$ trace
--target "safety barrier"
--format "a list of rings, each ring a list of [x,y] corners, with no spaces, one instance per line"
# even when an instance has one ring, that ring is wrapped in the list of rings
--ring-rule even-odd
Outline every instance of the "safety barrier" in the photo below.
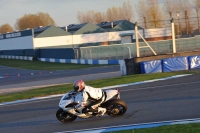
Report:
[[[151,73],[166,72],[170,72],[183,70],[187,70],[196,69],[200,68],[200,55],[195,55],[197,56],[188,56],[182,57],[170,58],[158,60],[148,61],[144,62],[140,62],[141,73],[145,74],[147,73]]]
[[[25,60],[33,60],[33,57],[25,56],[20,56],[6,55],[0,55],[0,58],[8,59],[12,59]]]
[[[87,59],[89,60],[85,59],[62,59],[46,58],[38,58],[39,61],[50,62],[63,63],[67,63],[82,64],[88,64],[97,65],[102,64],[115,65],[120,64],[120,61],[122,60],[95,60]]]

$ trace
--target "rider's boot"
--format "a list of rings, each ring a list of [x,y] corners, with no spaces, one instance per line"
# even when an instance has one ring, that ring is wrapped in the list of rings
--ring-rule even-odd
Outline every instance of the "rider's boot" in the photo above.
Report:
[[[98,112],[100,117],[103,116],[106,112],[106,108],[98,107]]]

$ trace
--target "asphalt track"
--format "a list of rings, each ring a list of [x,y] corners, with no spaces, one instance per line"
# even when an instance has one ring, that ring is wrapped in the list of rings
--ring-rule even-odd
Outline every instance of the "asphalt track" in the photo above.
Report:
[[[53,85],[72,83],[77,79],[81,79],[85,81],[91,80],[95,80],[109,78],[117,77],[121,76],[120,68],[119,65],[109,65],[107,66],[95,67],[91,68],[75,70],[71,70],[53,71],[49,71],[29,70],[12,68],[0,66],[0,94],[3,94],[16,92],[28,90],[38,88],[50,86],[55,86]],[[1,76],[6,73],[9,76]],[[19,75],[21,77],[18,77],[18,73]]]
[[[174,120],[200,118],[200,112],[199,114],[200,106],[200,88],[199,90],[200,82],[200,74],[196,74],[194,75],[161,81],[154,82],[119,88],[121,92],[121,97],[128,105],[128,109],[127,113],[123,116],[114,118],[106,116],[100,118],[82,119],[78,119],[71,123],[64,124],[56,120],[55,113],[58,108],[58,104],[60,97],[41,100],[16,104],[12,105],[8,105],[0,106],[0,133],[46,133],[63,132],[83,129],[122,125],[143,123]]]
[[[0,66],[0,86],[12,84],[17,84],[21,83],[45,80],[60,78],[64,77],[68,78],[67,77],[79,76],[84,75],[96,74],[112,72],[119,72],[120,70],[120,69],[119,65],[112,65],[114,66],[110,66],[94,67],[88,68],[76,70],[57,70],[53,71],[47,70],[30,70],[14,68],[10,67]]]

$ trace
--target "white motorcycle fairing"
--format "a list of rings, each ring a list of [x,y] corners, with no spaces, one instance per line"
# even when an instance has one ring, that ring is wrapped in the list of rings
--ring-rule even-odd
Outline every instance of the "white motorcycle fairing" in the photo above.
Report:
[[[65,111],[75,115],[81,118],[88,118],[91,116],[88,116],[83,113],[82,114],[82,109],[85,107],[80,108],[77,113],[77,111],[76,111],[74,107],[70,106],[67,106],[71,104],[75,105],[79,103],[80,103],[83,98],[82,97],[82,93],[76,93],[75,95],[71,95],[71,92],[69,92],[64,95],[63,96],[60,101],[59,106],[61,108]],[[91,102],[87,102],[86,106],[87,105]],[[81,113],[78,113],[79,112]]]
[[[59,107],[60,107],[56,114],[57,119],[62,122],[67,123],[65,122],[70,122],[74,121],[77,117],[82,118],[87,118],[96,116],[98,115],[92,114],[95,112],[82,112],[85,107],[81,107],[77,109],[75,109],[75,107],[78,103],[82,102],[83,98],[82,94],[81,92],[77,93],[73,92],[75,91],[71,91],[63,95],[59,103]],[[127,106],[125,102],[121,100],[120,99],[120,95],[119,90],[104,90],[104,95],[101,103],[99,103],[98,108],[102,108],[106,109],[106,113],[111,116],[113,117],[115,116],[119,116],[123,115],[126,111],[127,110]],[[93,101],[88,100],[85,105],[86,107]]]

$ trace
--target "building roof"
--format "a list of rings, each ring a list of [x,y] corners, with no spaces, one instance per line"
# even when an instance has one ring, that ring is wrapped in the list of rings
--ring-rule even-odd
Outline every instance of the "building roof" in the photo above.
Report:
[[[135,26],[135,24],[129,21],[125,20],[116,20],[118,21],[110,22],[108,21],[102,22],[98,24],[93,24],[94,25],[97,27],[92,26],[92,24],[92,23],[73,24],[67,25],[69,26],[59,27],[62,29],[66,31],[71,33],[72,34],[81,34],[82,31],[82,34],[97,33],[104,32],[108,31],[106,32],[119,31],[130,30],[134,30]],[[138,26],[138,29],[143,29],[142,27]],[[84,27],[86,26],[87,28]]]
[[[108,32],[106,30],[96,25],[91,23],[88,23],[81,28],[72,34],[75,34],[73,35],[84,34],[99,33],[101,33]]]
[[[34,29],[34,37],[38,38],[45,37],[49,37],[60,36],[71,35],[71,33],[63,31],[60,27],[52,26],[43,26],[45,27],[38,28],[38,27]]]
[[[104,29],[109,30],[110,30],[120,23],[126,20],[117,20],[119,21],[110,22],[104,21],[106,22],[102,22],[99,24],[97,24],[98,26]]]
[[[62,29],[73,34],[73,33],[77,31],[86,25],[88,23],[83,23],[81,24],[70,24],[67,26],[61,27],[61,29]]]
[[[48,29],[48,28],[52,26],[40,26],[38,27],[37,27],[33,29],[34,31],[34,36],[36,36]]]

